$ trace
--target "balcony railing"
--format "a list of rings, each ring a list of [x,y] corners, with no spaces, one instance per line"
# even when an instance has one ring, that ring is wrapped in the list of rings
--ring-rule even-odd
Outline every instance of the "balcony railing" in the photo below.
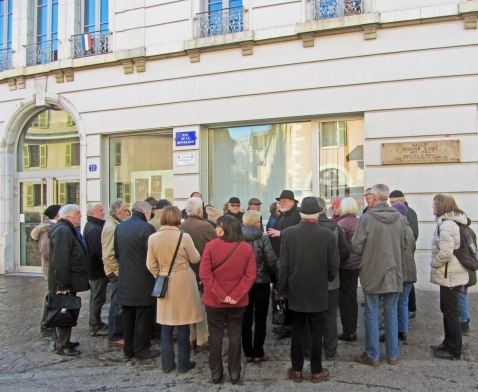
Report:
[[[26,65],[28,66],[40,64],[44,64],[59,60],[58,59],[58,39],[51,40],[27,45],[25,45],[26,51]]]
[[[200,13],[198,13],[196,18],[197,24],[197,37],[201,38],[220,35],[242,32],[244,27],[244,7],[239,6]]]
[[[345,16],[356,15],[364,13],[364,8],[363,6],[364,0],[313,0],[311,4],[312,6],[312,20],[327,19],[341,17]]]
[[[12,50],[11,48],[8,48],[0,50],[0,72],[6,70],[11,69],[12,67]]]
[[[106,31],[95,31],[95,32],[80,34],[71,36],[71,58],[76,58],[92,56],[109,53],[109,33]]]

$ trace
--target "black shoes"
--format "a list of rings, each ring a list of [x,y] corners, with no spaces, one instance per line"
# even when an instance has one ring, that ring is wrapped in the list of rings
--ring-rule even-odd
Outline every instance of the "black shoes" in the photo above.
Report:
[[[214,384],[218,384],[222,383],[223,379],[223,374],[220,374],[222,375],[218,378],[212,378],[213,385]]]
[[[75,349],[70,347],[63,347],[61,348],[57,348],[56,350],[56,354],[60,355],[71,356],[77,356],[81,354],[81,351]]]
[[[432,345],[429,347],[433,350],[443,350],[447,347],[442,343],[438,344],[440,345]]]
[[[442,359],[455,360],[459,360],[460,358],[460,356],[454,356],[454,355],[449,353],[444,349],[440,350],[435,350],[434,352],[434,356],[439,358]]]
[[[398,332],[398,339],[404,343],[405,344],[409,344],[407,343],[408,339],[408,334],[405,332]],[[379,340],[381,342],[385,342],[385,334],[381,334],[383,335],[380,335]]]
[[[136,356],[136,359],[139,360],[143,360],[152,359],[157,357],[160,355],[160,351],[158,350],[151,350],[145,355],[140,357]]]
[[[69,342],[69,347],[72,348],[78,347],[80,344],[79,342]]]
[[[358,334],[354,333],[350,335],[347,335],[343,333],[337,337],[339,338],[337,339],[344,341],[350,341],[348,342],[356,341],[357,339],[357,335]]]
[[[469,318],[468,321],[464,323],[461,323],[461,328],[462,332],[468,332],[469,330],[469,320],[470,322]]]
[[[174,363],[172,368],[169,370],[163,370],[163,373],[168,374],[172,371],[174,371],[176,368],[177,364],[175,363]]]
[[[194,361],[190,361],[189,367],[183,370],[178,370],[178,374],[184,374],[196,367],[196,362]]]

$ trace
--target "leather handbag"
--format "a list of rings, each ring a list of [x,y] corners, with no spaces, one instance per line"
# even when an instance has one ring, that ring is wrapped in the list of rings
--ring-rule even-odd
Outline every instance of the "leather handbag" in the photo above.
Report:
[[[151,296],[158,298],[165,298],[168,286],[169,279],[178,251],[182,238],[184,232],[180,229],[180,234],[176,249],[169,269],[167,276],[162,275],[158,275],[156,279],[154,287]]]
[[[291,325],[290,314],[288,307],[288,300],[280,295],[279,291],[275,286],[272,295],[273,295],[272,324],[282,326],[286,326]]]
[[[81,297],[69,294],[66,295],[49,293],[46,297],[47,313],[42,325],[48,328],[58,327],[61,328],[72,327],[76,326],[81,306]]]

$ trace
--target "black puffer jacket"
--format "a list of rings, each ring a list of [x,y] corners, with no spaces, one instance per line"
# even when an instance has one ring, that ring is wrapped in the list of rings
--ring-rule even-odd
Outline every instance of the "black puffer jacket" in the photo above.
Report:
[[[76,230],[72,223],[67,220],[62,218],[49,230],[48,236],[50,240],[50,248],[49,259],[50,261],[48,287],[50,293],[54,293],[57,291],[70,290],[70,292],[78,292],[87,291],[89,287],[87,273],[87,250],[82,243]]]
[[[106,276],[103,263],[101,237],[103,227],[106,221],[92,216],[87,216],[87,223],[84,228],[83,235],[88,248],[88,280],[95,280],[107,277]]]
[[[271,284],[270,274],[275,274],[277,266],[277,258],[272,248],[269,238],[263,235],[262,229],[250,226],[242,227],[242,229],[244,240],[251,245],[256,259],[257,271],[257,277],[254,283]]]

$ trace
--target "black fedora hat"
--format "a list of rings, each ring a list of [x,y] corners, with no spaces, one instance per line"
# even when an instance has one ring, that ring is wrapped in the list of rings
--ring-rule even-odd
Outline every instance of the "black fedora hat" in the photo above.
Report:
[[[276,198],[277,202],[278,201],[283,198],[293,200],[297,203],[299,202],[296,199],[295,201],[295,196],[293,192],[294,191],[288,190],[283,190],[279,198]]]
[[[322,211],[324,209],[323,208],[319,206],[317,199],[314,197],[307,197],[302,200],[301,207],[298,208],[298,211],[304,214],[310,215],[312,214],[316,214]]]

